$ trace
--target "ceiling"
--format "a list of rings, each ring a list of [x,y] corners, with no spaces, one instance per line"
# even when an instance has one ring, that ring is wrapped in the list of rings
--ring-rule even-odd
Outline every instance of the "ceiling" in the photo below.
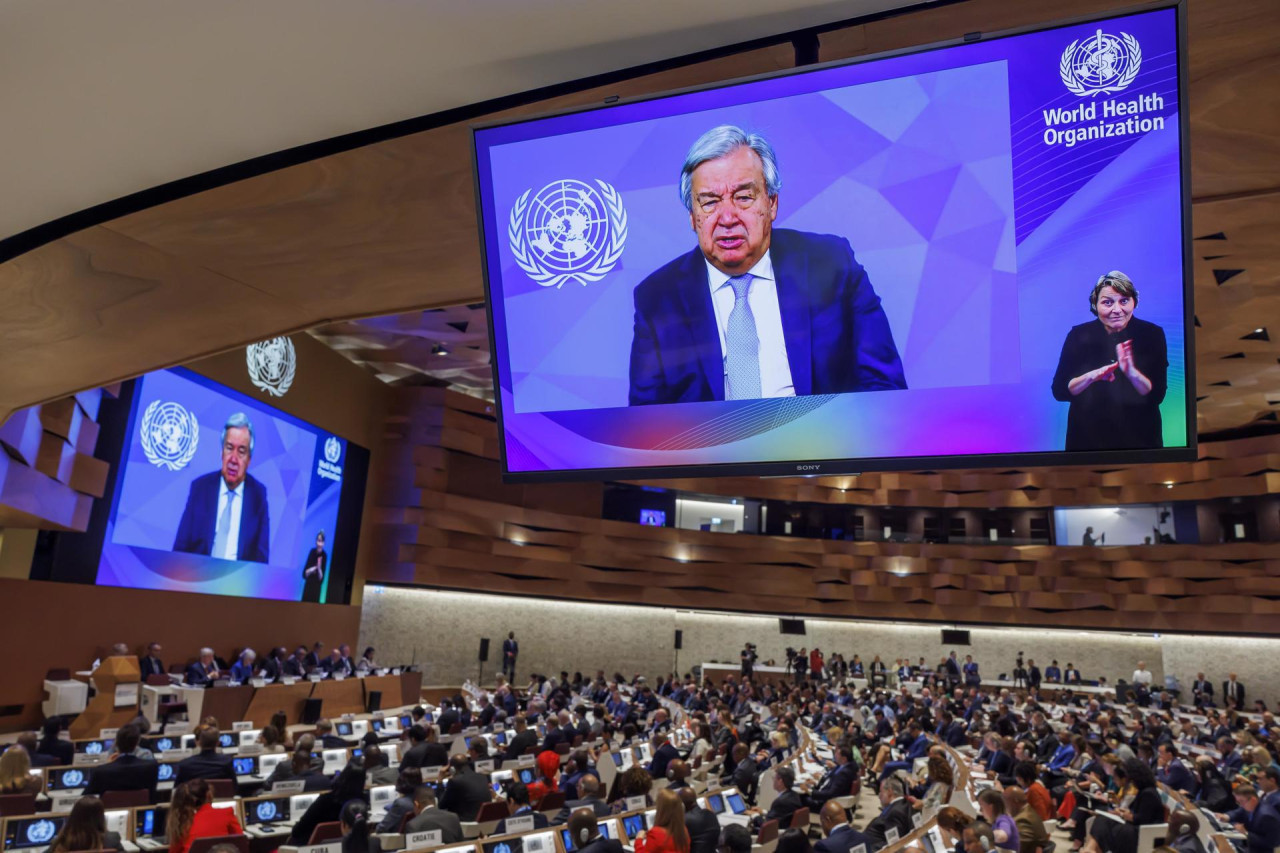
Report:
[[[452,5],[424,23],[427,6],[385,3],[350,14],[335,0],[254,6],[123,0],[109,14],[92,5],[68,14],[61,0],[0,2],[0,106],[6,107],[0,174],[9,204],[0,207],[0,233],[176,176],[457,103],[777,32],[897,4],[743,0],[730,23],[724,10],[678,9],[670,1],[622,6],[558,0],[553,9],[526,3]],[[309,330],[393,382],[450,383],[479,394],[486,388],[482,295],[468,124],[478,112],[305,158],[284,156],[226,181],[208,180],[171,197],[77,223],[77,229],[0,263],[0,418],[19,408],[240,347],[263,338]],[[1188,0],[1189,64],[1199,433],[1274,421],[1280,405],[1280,36],[1273,0]],[[1060,19],[1065,12],[1059,0],[965,0],[936,4],[823,32],[819,58],[833,60]],[[505,119],[793,67],[795,54],[789,43],[768,43],[717,56],[490,107],[484,116]],[[412,53],[398,30],[420,33],[415,75],[387,73],[392,54]],[[1115,0],[1075,0],[1071,14],[1106,12]]]
[[[139,190],[291,147],[562,82],[914,4],[922,0],[738,0],[734,3],[630,2],[591,0],[457,2],[453,0],[273,0],[267,3],[184,0],[117,0],[111,3],[83,3],[70,0],[3,0],[0,4],[0,112],[4,117],[0,186],[10,203],[0,206],[0,238]]]

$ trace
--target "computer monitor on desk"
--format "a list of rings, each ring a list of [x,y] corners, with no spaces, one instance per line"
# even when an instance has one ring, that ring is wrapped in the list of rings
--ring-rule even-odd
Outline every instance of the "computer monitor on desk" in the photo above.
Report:
[[[233,764],[235,772],[237,776],[257,776],[259,773],[259,756],[233,757]]]
[[[160,840],[165,837],[168,806],[154,806],[136,809],[134,813],[134,829],[133,836],[136,842],[145,838]]]
[[[42,816],[11,817],[3,820],[3,850],[30,850],[45,849],[56,836],[67,819],[65,815],[57,816],[52,815]]]
[[[46,774],[47,778],[47,787],[50,792],[62,792],[80,790],[86,787],[91,777],[91,769],[84,767],[61,767],[48,769]]]
[[[268,797],[245,799],[243,805],[245,822],[247,826],[267,824],[289,823],[291,819],[290,802],[292,798],[288,796],[268,796]]]

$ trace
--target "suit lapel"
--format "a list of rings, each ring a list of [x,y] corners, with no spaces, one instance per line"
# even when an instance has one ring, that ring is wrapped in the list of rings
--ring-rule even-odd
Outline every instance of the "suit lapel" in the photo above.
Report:
[[[695,248],[686,258],[686,275],[680,277],[691,284],[687,287],[681,287],[680,293],[692,340],[697,350],[698,363],[715,400],[725,400],[724,375],[724,366],[706,268],[706,263],[700,248]]]
[[[771,252],[785,344],[794,390],[797,396],[812,394],[811,345],[811,329],[809,301],[807,297],[807,263],[802,253],[789,254],[775,241],[771,247]]]

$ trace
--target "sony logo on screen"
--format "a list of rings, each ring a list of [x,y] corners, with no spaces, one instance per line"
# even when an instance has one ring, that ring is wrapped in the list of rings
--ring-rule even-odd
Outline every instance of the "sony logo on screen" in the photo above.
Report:
[[[1098,99],[1097,95],[1109,95],[1123,91],[1137,78],[1142,62],[1142,52],[1138,40],[1130,34],[1122,32],[1117,36],[1098,29],[1093,36],[1073,41],[1066,47],[1059,61],[1060,78],[1068,90],[1079,97],[1091,99],[1070,108],[1055,108],[1041,110],[1046,128],[1043,134],[1043,144],[1070,147],[1084,141],[1147,133],[1164,128],[1164,116],[1145,114],[1163,112],[1165,100],[1157,93],[1142,94],[1130,100]]]
[[[821,465],[815,464],[800,464],[796,466],[796,471],[816,471],[821,469]]]

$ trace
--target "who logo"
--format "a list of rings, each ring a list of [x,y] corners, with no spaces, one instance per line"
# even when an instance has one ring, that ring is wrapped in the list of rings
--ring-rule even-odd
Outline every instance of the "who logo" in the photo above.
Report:
[[[1098,29],[1093,37],[1072,41],[1063,52],[1059,68],[1062,81],[1071,92],[1081,97],[1121,92],[1134,81],[1141,67],[1142,51],[1137,39],[1127,33],[1121,32],[1118,37]]]

